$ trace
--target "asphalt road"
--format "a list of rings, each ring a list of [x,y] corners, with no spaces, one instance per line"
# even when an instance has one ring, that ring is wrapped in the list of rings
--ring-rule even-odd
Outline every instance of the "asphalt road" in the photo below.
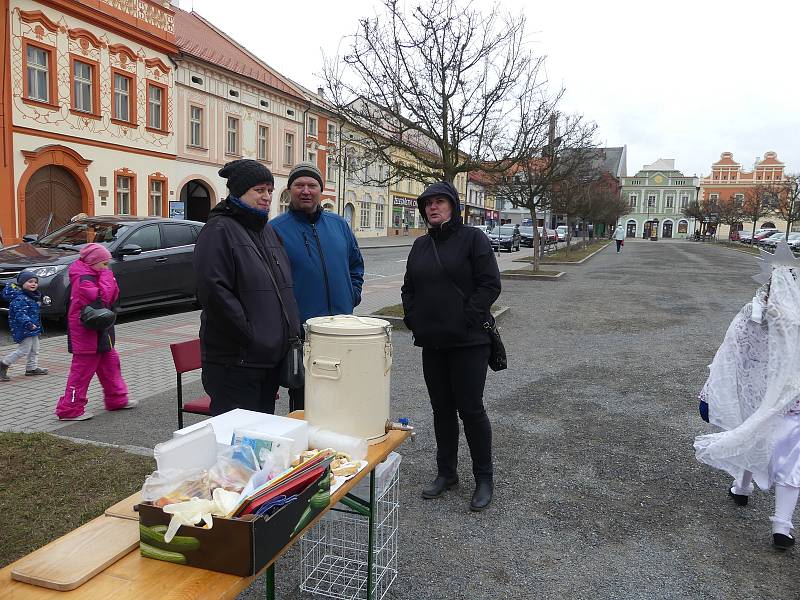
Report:
[[[779,556],[770,547],[771,494],[758,490],[747,508],[735,507],[726,496],[727,476],[695,462],[692,444],[695,435],[712,430],[698,416],[696,398],[712,358],[733,316],[757,288],[750,278],[758,270],[753,257],[706,243],[630,241],[619,255],[609,248],[555,282],[504,281],[501,303],[511,307],[501,324],[510,359],[509,370],[488,375],[485,398],[493,429],[496,487],[495,503],[483,514],[468,512],[472,484],[468,451],[462,439],[459,487],[437,500],[422,500],[418,491],[434,476],[434,444],[431,415],[420,366],[420,353],[406,331],[395,332],[392,378],[392,414],[409,417],[419,432],[417,441],[402,446],[399,573],[387,599],[559,599],[784,599],[797,597],[798,551]],[[169,437],[175,424],[174,393],[149,398],[122,420],[106,413],[59,430],[62,435],[113,443],[148,447]],[[300,555],[295,548],[277,563],[277,597],[284,599],[308,598],[298,592]],[[249,600],[264,597],[261,578],[240,598]]]

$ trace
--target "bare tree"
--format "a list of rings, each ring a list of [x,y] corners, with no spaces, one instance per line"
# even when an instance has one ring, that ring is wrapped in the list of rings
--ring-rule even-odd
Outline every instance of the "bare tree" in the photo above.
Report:
[[[800,175],[796,174],[786,175],[786,181],[780,185],[782,188],[777,205],[776,212],[781,218],[787,222],[786,237],[791,231],[792,225],[800,219]]]
[[[721,199],[714,205],[714,210],[718,217],[719,222],[729,226],[729,240],[734,227],[743,222],[744,218],[743,213],[743,208],[744,202],[733,195],[728,198]]]
[[[754,186],[746,190],[742,210],[742,215],[745,220],[753,222],[752,235],[754,238],[758,220],[773,215],[777,209],[783,189],[781,184],[762,183]]]
[[[542,149],[547,143],[548,119],[562,92],[549,96],[544,81],[543,56],[535,56],[529,49],[525,35],[526,17],[501,13],[497,5],[485,15],[473,8],[471,3],[433,0],[406,10],[400,0],[383,0],[382,14],[360,20],[346,55],[325,61],[324,76],[339,115],[360,130],[366,153],[390,166],[392,180],[409,178],[424,182],[443,179],[452,182],[457,174],[477,170],[503,172],[534,148]]]
[[[696,200],[692,200],[686,207],[682,209],[682,214],[688,218],[694,219],[695,223],[700,222],[701,224],[701,229],[700,233],[702,234],[705,227],[706,218],[709,217],[711,211],[707,203]]]

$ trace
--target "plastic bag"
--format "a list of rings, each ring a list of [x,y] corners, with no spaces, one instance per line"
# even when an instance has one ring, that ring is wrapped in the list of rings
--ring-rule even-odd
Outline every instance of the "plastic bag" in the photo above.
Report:
[[[220,487],[232,492],[241,492],[254,473],[258,470],[258,463],[252,447],[240,444],[236,444],[219,451],[216,464],[208,471],[209,486],[212,490]]]
[[[208,471],[204,469],[192,470],[169,469],[162,471],[155,470],[146,480],[142,489],[142,497],[144,501],[152,502],[157,506],[162,507],[169,504],[187,501],[192,498],[211,499],[211,490],[209,483]]]

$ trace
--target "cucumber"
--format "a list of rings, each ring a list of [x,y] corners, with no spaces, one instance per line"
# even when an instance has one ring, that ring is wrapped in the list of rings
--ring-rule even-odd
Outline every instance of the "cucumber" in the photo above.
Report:
[[[187,564],[187,558],[181,553],[163,550],[140,541],[140,552],[143,557],[170,562],[183,565]]]
[[[157,546],[166,550],[172,550],[180,552],[190,550],[197,550],[200,546],[200,542],[198,538],[189,536],[176,536],[169,542],[165,542],[164,534],[166,527],[162,532],[154,528],[156,527],[160,528],[164,526],[149,527],[140,523],[139,527],[140,533],[140,539],[144,542],[151,545]]]
[[[321,510],[325,508],[329,505],[330,501],[330,495],[329,491],[325,490],[320,490],[310,497],[309,504],[312,510]]]

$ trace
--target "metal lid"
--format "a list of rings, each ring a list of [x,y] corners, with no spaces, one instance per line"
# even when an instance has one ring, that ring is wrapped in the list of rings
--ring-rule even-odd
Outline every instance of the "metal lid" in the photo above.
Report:
[[[335,315],[309,318],[306,322],[306,326],[309,332],[314,333],[345,336],[354,335],[384,334],[387,327],[391,328],[390,322],[384,320],[370,317],[363,317],[352,315]]]

